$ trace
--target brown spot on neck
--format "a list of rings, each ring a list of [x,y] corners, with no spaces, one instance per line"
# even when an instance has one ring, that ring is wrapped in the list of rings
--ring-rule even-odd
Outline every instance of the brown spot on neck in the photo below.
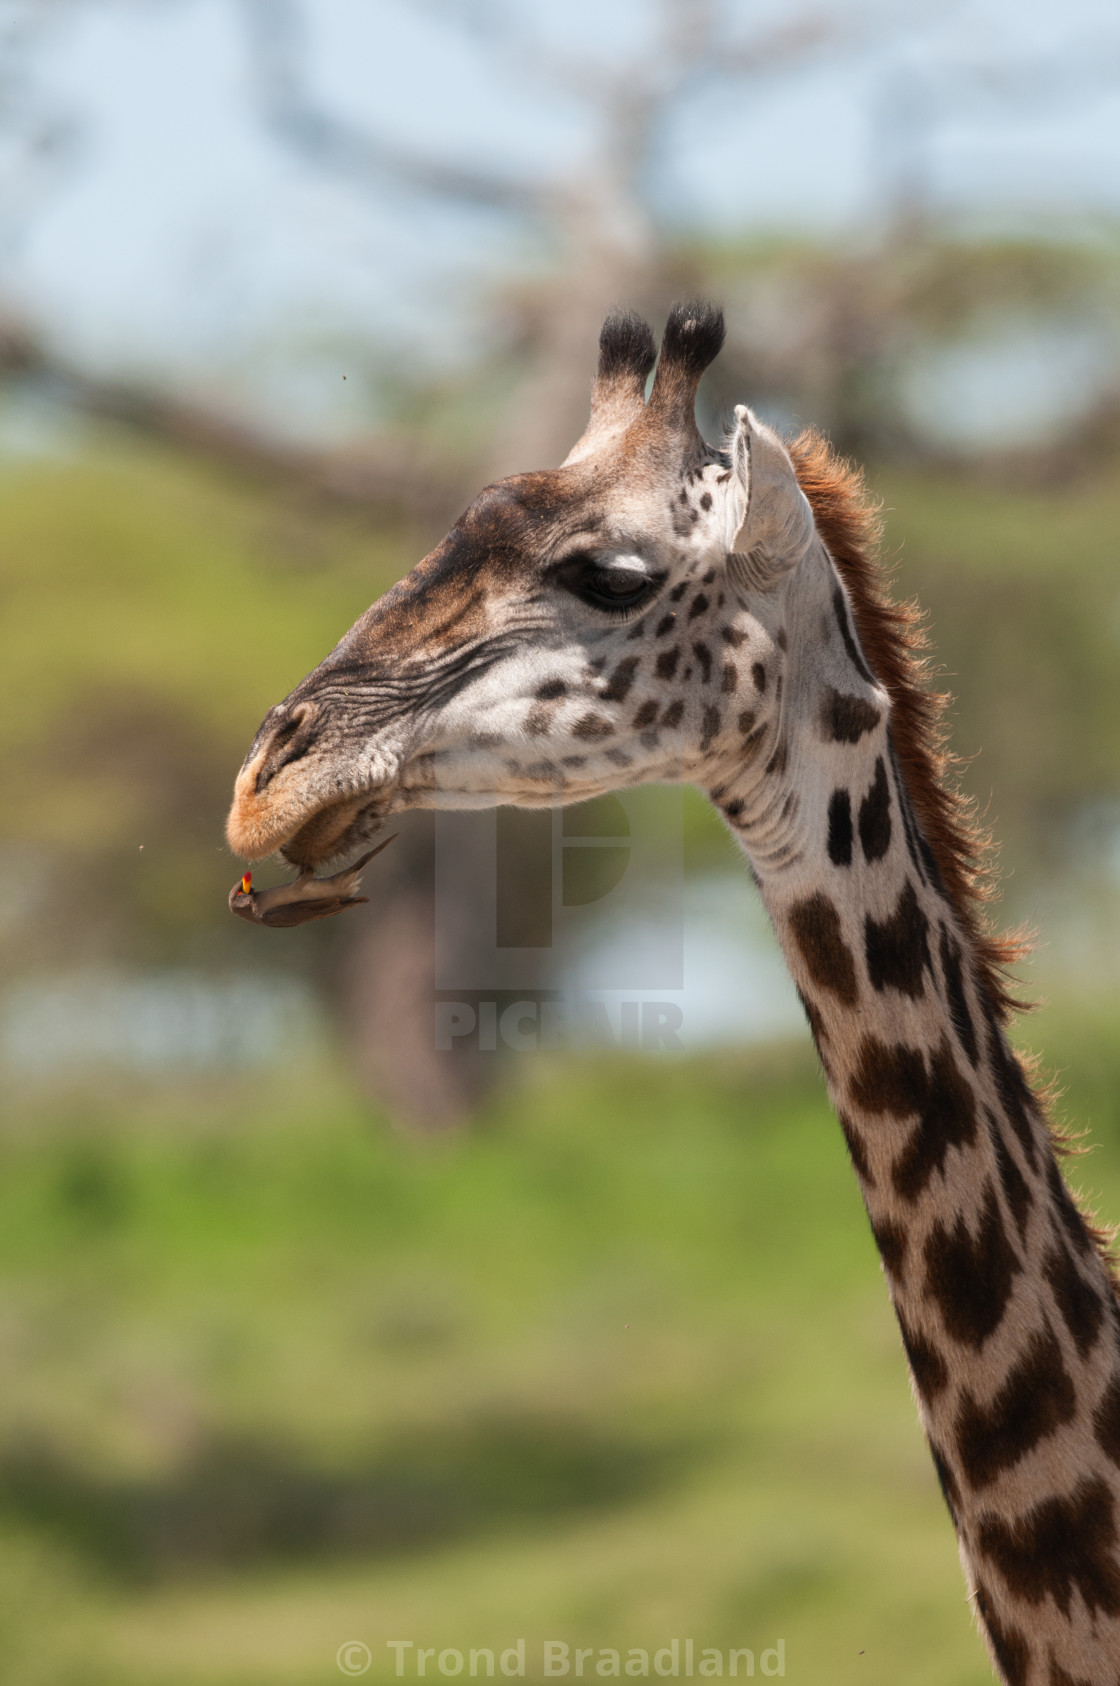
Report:
[[[854,744],[880,724],[881,715],[878,709],[861,697],[844,694],[830,687],[826,690],[820,713],[820,728],[825,741]]]
[[[831,992],[846,1006],[854,1006],[859,998],[853,957],[843,939],[840,920],[836,908],[826,895],[819,893],[792,906],[788,915],[790,930],[802,960],[814,984]]]

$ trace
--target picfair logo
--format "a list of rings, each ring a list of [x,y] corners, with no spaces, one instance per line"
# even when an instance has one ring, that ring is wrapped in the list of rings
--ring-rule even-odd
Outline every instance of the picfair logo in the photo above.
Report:
[[[504,807],[472,813],[436,812],[436,993],[501,995],[575,988],[584,992],[670,993],[683,988],[683,798],[679,788],[643,787],[572,804],[533,810]]]
[[[609,897],[620,885],[631,863],[631,824],[624,805],[615,795],[606,795],[587,803],[551,811],[498,808],[496,819],[496,944],[499,949],[552,948],[557,923],[555,911],[589,907]]]

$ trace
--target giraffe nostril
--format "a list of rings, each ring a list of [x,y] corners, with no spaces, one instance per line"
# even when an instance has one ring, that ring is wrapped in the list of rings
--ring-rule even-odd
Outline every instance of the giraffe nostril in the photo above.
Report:
[[[302,702],[285,712],[278,721],[267,743],[256,780],[256,788],[258,793],[284,768],[305,756],[314,745],[318,735],[315,725],[318,710],[311,702]]]

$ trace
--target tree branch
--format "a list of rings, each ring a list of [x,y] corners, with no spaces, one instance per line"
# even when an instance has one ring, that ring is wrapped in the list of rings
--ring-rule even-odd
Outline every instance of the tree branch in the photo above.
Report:
[[[283,440],[226,411],[135,382],[95,375],[55,353],[22,321],[0,313],[0,384],[31,386],[76,413],[115,424],[219,466],[294,489],[324,502],[429,521],[445,518],[464,495],[461,480],[439,457],[414,441],[396,438],[343,449],[316,449]]]
[[[304,21],[291,0],[239,0],[250,38],[253,75],[264,123],[282,143],[311,162],[368,188],[394,185],[435,198],[529,216],[540,214],[541,196],[539,188],[496,173],[441,161],[394,145],[372,131],[327,110],[308,92],[302,70]]]

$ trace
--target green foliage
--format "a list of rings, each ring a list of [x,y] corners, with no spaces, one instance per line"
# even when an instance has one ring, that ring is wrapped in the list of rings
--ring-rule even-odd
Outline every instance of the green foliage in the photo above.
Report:
[[[352,525],[326,521],[158,453],[134,447],[94,452],[80,459],[8,466],[0,483],[0,558],[6,607],[2,637],[3,708],[9,729],[6,753],[17,754],[96,716],[106,697],[120,696],[135,713],[147,703],[180,714],[185,725],[215,748],[240,748],[259,718],[262,698],[288,690],[402,568],[402,549]],[[90,804],[103,827],[132,823],[99,798]]]
[[[310,509],[277,492],[254,491],[152,449],[104,445],[76,459],[7,464],[0,477],[0,697],[6,728],[0,752],[0,776],[9,795],[4,822],[5,843],[24,876],[10,918],[29,917],[28,928],[8,933],[43,960],[54,950],[145,959],[199,955],[224,914],[231,869],[221,835],[232,779],[264,712],[318,662],[370,602],[420,553],[417,542]],[[35,885],[46,861],[50,883]]]
[[[956,701],[952,719],[953,746],[970,761],[964,779],[1002,840],[1005,867],[1031,875],[1068,867],[1070,818],[1087,800],[1120,798],[1120,591],[1116,563],[1120,516],[1120,492],[1113,472],[1063,484],[987,484],[944,474],[883,471],[873,477],[885,505],[888,554],[897,560],[896,591],[919,599],[928,614],[934,656]]]
[[[526,1640],[538,1679],[541,1641],[655,1648],[678,1634],[720,1648],[787,1641],[789,1677],[892,1686],[900,1679],[981,1686],[987,1669],[964,1606],[953,1539],[914,1417],[896,1333],[853,1177],[807,1050],[697,1062],[532,1061],[471,1135],[424,1143],[393,1138],[318,1072],[305,1090],[164,1100],[161,1110],[48,1113],[0,1150],[0,1266],[5,1282],[6,1384],[0,1417],[0,1579],[38,1596],[0,1609],[9,1630],[11,1686],[112,1681],[114,1686],[310,1686],[336,1678],[335,1650],[352,1637],[371,1646],[375,1679],[391,1678],[390,1638],[461,1648]],[[1116,1142],[1106,1168],[1118,1192]]]

